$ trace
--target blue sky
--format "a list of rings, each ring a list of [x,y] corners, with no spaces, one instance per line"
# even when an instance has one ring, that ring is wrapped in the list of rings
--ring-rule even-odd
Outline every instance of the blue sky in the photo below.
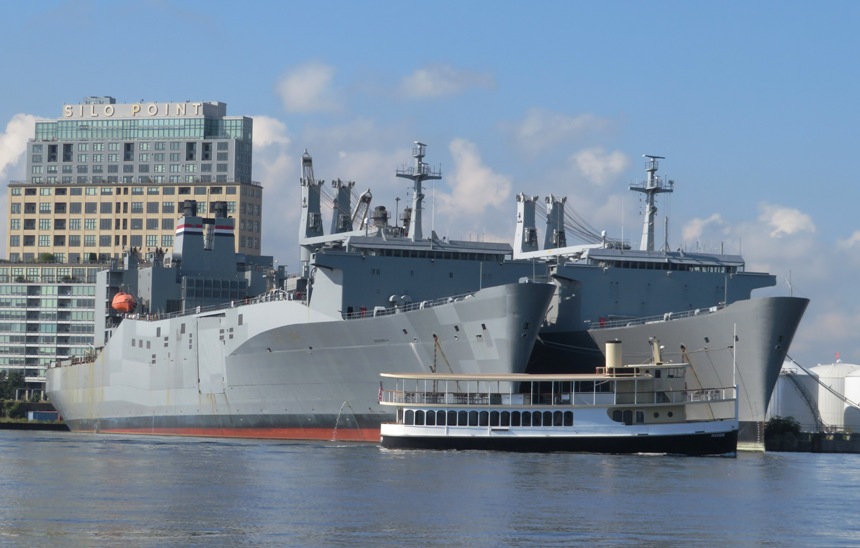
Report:
[[[396,196],[405,204],[407,181],[394,178],[394,170],[409,161],[412,140],[428,143],[428,163],[442,168],[443,178],[434,189],[433,222],[438,233],[453,238],[510,241],[513,237],[516,193],[568,196],[568,204],[597,229],[638,242],[642,205],[627,186],[644,178],[642,154],[665,155],[660,172],[676,182],[675,193],[658,204],[660,220],[669,215],[669,246],[744,253],[748,269],[776,273],[781,284],[760,294],[775,295],[795,294],[812,300],[790,354],[802,364],[831,363],[837,351],[845,362],[860,363],[860,224],[857,220],[857,166],[860,84],[858,69],[860,2],[665,2],[485,1],[393,2],[55,1],[0,3],[0,181],[24,179],[24,147],[37,118],[58,118],[64,103],[77,103],[87,95],[111,95],[120,102],[212,100],[227,102],[229,114],[255,117],[254,178],[265,186],[263,250],[293,271],[298,262],[299,158],[305,147],[314,157],[317,178],[355,180],[357,190],[372,189],[375,204],[394,209]]]

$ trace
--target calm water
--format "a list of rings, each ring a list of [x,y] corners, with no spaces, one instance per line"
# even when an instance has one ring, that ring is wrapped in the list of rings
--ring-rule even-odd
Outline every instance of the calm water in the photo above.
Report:
[[[85,546],[293,545],[300,546],[431,546],[565,546],[585,543],[610,546],[717,546],[831,546],[860,544],[860,455],[834,455],[741,453],[737,459],[556,454],[540,455],[470,452],[393,452],[370,445],[233,441],[0,431],[0,545]]]

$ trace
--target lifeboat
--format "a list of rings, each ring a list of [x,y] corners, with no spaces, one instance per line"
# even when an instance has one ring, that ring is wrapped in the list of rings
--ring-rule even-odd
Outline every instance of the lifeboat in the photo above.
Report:
[[[137,304],[135,299],[131,294],[120,291],[114,296],[111,307],[116,311],[124,313],[128,313],[133,312]]]

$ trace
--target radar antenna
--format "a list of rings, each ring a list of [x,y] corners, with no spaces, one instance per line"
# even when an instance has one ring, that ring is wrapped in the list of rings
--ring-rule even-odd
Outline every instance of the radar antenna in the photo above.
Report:
[[[645,251],[654,251],[654,219],[656,215],[657,209],[655,205],[655,195],[661,193],[673,193],[674,181],[671,180],[665,181],[656,174],[659,166],[658,160],[666,158],[661,156],[649,155],[642,155],[646,159],[646,164],[647,180],[637,185],[630,185],[630,190],[644,193],[646,196],[646,207],[643,225],[642,237],[640,245],[640,250]]]

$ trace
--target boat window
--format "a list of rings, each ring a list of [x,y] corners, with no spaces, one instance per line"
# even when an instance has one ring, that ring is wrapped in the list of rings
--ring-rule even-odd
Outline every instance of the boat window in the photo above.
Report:
[[[562,426],[563,424],[563,413],[560,411],[555,411],[553,414],[553,425],[556,426]]]
[[[441,426],[445,426],[446,424],[446,412],[444,411],[437,411],[436,414],[436,421],[437,425]]]
[[[467,412],[465,411],[459,411],[457,425],[462,426],[466,426],[468,423],[467,416]]]
[[[424,420],[424,416],[425,414],[423,410],[419,410],[415,412],[415,425],[423,425],[425,424]]]
[[[500,421],[500,425],[504,427],[509,426],[510,426],[510,412],[506,411],[501,412]]]
[[[625,425],[631,425],[633,420],[633,414],[631,410],[625,410],[623,413],[624,420],[623,421]]]
[[[571,411],[565,411],[564,414],[564,426],[573,426],[573,412]]]
[[[471,426],[477,426],[478,424],[478,415],[477,411],[470,411],[469,414],[469,420],[468,425]]]
[[[543,414],[543,425],[546,426],[553,426],[553,412],[549,411],[544,411]]]
[[[623,419],[621,410],[617,409],[613,411],[612,416],[612,420],[616,422],[622,422]]]
[[[436,412],[431,410],[426,412],[426,425],[431,426],[435,426],[436,422]]]
[[[456,426],[457,424],[457,412],[455,411],[448,411],[447,414],[447,424],[451,426]]]
[[[535,426],[541,426],[542,424],[541,418],[543,414],[539,411],[535,411],[532,415],[532,425]]]
[[[488,426],[489,414],[487,411],[481,411],[479,415],[479,425],[482,426]]]
[[[414,414],[413,410],[407,410],[405,414],[405,417],[404,424],[409,425],[413,425],[414,423]]]
[[[636,414],[636,423],[640,424],[645,422],[644,421],[644,412],[642,411],[637,411]]]
[[[522,412],[522,426],[531,426],[531,412],[527,411],[523,411],[525,412]]]
[[[498,411],[492,411],[490,414],[490,426],[499,426],[500,424],[500,415]]]
[[[517,427],[521,425],[521,421],[520,412],[518,411],[513,411],[515,412],[511,412],[511,426],[517,426]]]

